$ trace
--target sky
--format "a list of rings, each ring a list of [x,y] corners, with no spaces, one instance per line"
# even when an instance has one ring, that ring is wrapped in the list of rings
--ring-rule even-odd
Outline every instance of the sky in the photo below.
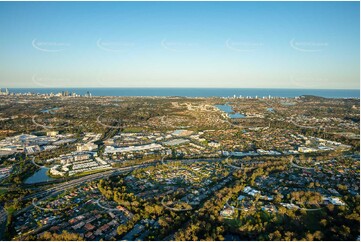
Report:
[[[359,2],[0,2],[0,87],[50,88],[55,87],[184,87],[237,88],[360,89],[360,23]]]

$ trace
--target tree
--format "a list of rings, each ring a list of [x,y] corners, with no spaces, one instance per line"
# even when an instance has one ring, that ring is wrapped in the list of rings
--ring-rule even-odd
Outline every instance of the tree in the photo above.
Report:
[[[128,231],[127,226],[126,224],[120,224],[122,225],[118,226],[117,230],[117,234],[120,235],[122,235]]]
[[[282,200],[282,195],[279,193],[277,193],[274,199],[275,204],[276,203],[280,203]]]
[[[340,235],[345,239],[349,237],[351,231],[349,227],[344,225],[343,224],[340,231]]]
[[[321,219],[320,221],[320,225],[324,227],[326,227],[328,223],[326,219]]]
[[[287,209],[285,207],[281,206],[280,208],[279,206],[278,212],[282,215],[284,215],[285,214]]]
[[[281,240],[282,236],[283,235],[279,232],[281,231],[276,230],[275,232],[269,234],[269,239],[272,240]]]
[[[316,231],[316,233],[315,231],[313,235],[314,239],[321,240],[323,239],[324,234],[320,231]]]
[[[310,241],[312,241],[314,237],[313,236],[312,234],[308,232],[307,234],[306,232],[305,240]]]
[[[347,186],[345,185],[339,184],[338,183],[337,188],[343,192],[347,191]]]

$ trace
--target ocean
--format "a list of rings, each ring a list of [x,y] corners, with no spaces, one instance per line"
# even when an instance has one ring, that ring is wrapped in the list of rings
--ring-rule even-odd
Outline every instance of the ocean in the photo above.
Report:
[[[171,96],[194,97],[230,97],[237,96],[248,97],[246,96],[255,97],[289,97],[291,98],[304,95],[312,95],[330,98],[360,98],[360,90],[350,89],[278,89],[244,88],[9,88],[9,91],[13,93],[27,93],[27,92],[44,94],[53,92],[55,94],[64,91],[74,92],[78,94],[83,95],[89,91],[93,96]]]

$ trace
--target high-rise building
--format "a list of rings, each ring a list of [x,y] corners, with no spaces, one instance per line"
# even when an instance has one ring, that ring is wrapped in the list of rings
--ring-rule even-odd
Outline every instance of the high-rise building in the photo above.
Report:
[[[62,91],[61,95],[64,96],[69,96],[69,91]]]
[[[2,91],[1,87],[0,89],[0,95],[9,95],[10,93],[8,89],[6,88],[5,87],[5,91]]]

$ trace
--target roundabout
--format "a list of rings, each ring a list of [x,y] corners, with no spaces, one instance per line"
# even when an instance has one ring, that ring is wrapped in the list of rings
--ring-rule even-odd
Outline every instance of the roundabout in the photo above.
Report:
[[[65,124],[61,125],[51,125],[51,123],[57,121],[55,117],[54,119],[53,117],[54,121],[49,118],[50,119],[46,119],[47,122],[51,121],[50,122],[50,124],[46,124],[43,120],[44,123],[40,123],[35,119],[39,116],[38,115],[34,115],[32,118],[32,120],[33,124],[46,130],[53,129],[63,128],[64,127],[70,123],[69,120],[64,120]]]
[[[119,120],[106,118],[107,119],[101,119],[101,116],[103,115],[99,115],[96,122],[102,126],[106,128],[110,128],[115,129],[121,128],[123,127],[121,123],[122,123],[120,119]],[[108,122],[111,123],[117,123],[117,125],[111,124],[107,124]]]
[[[100,203],[101,198],[100,198],[96,200],[96,204],[101,208],[108,211],[112,212],[117,211],[117,212],[120,211],[116,208],[110,208],[105,206]]]

